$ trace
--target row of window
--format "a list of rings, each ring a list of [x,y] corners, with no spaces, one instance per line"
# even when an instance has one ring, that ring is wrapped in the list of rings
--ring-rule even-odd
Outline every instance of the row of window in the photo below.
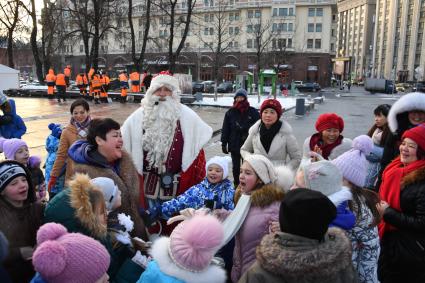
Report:
[[[293,30],[293,23],[273,23],[272,27],[272,31],[275,32],[292,32]]]
[[[273,39],[272,42],[272,49],[276,50],[281,50],[285,48],[292,48],[292,38],[287,38],[289,39],[283,38],[279,38],[281,39]]]
[[[309,49],[313,49],[313,45],[314,43],[314,48],[317,49],[321,49],[321,39],[317,39],[313,40],[314,39],[307,39],[307,48]]]
[[[311,17],[323,17],[323,8],[309,8],[308,11],[308,16]]]
[[[308,26],[308,32],[322,32],[322,23],[318,23],[314,24],[315,23],[309,23]]]
[[[294,16],[294,8],[273,8],[273,17],[282,16]]]

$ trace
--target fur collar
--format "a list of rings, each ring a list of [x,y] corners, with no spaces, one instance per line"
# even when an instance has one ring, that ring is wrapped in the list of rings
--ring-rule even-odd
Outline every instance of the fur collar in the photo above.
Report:
[[[180,268],[173,262],[168,253],[168,248],[170,240],[168,237],[161,237],[154,242],[150,251],[150,253],[158,265],[160,270],[167,275],[174,277],[178,279],[187,283],[224,283],[226,280],[226,274],[224,270],[218,266],[212,264],[206,268],[203,272],[195,273],[185,270]]]
[[[287,278],[290,276],[296,278],[304,278],[306,282],[315,281],[319,278],[328,278],[330,274],[336,274],[345,269],[351,264],[351,245],[343,230],[331,227],[325,237],[325,241],[320,243],[316,240],[306,238],[285,233],[267,234],[262,240],[256,251],[257,259],[262,268],[276,275]]]
[[[181,103],[181,116],[179,120],[184,141],[182,160],[182,171],[185,172],[197,157],[199,153],[212,136],[213,129],[207,124],[191,109]],[[131,114],[124,123],[121,128],[121,130],[124,142],[124,148],[129,152],[133,159],[136,167],[139,174],[143,175],[143,142],[142,138],[143,118],[143,107],[141,107]]]
[[[280,129],[277,134],[284,135],[282,136],[288,135],[292,135],[293,133],[292,127],[291,127],[289,123],[284,120],[281,119],[282,125]],[[259,134],[260,128],[261,120],[260,118],[249,130],[249,134]]]
[[[74,178],[69,184],[70,188],[70,201],[71,207],[75,208],[75,217],[81,222],[82,226],[86,228],[92,235],[94,238],[101,239],[105,237],[107,231],[105,226],[99,223],[98,219],[97,219],[90,201],[90,191],[96,190],[92,184],[91,185],[90,178],[85,174],[79,174],[77,173]]]
[[[410,185],[421,182],[421,183],[425,181],[425,168],[420,168],[406,175],[402,180],[401,187],[403,188]]]
[[[268,206],[274,202],[278,201],[282,201],[284,197],[284,192],[282,189],[278,187],[274,184],[267,184],[258,189],[255,189],[251,194],[251,206],[261,207],[265,207]],[[238,202],[242,194],[240,187],[238,187],[235,193],[235,205]]]
[[[425,111],[425,93],[414,92],[416,93],[410,93],[403,96],[393,104],[390,110],[387,118],[388,120],[388,124],[390,129],[393,133],[397,132],[399,126],[398,124],[397,115],[409,111],[414,110],[418,110]]]

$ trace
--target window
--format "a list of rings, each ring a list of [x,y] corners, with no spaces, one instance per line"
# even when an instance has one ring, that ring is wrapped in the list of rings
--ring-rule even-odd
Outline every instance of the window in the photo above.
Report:
[[[278,14],[278,9],[277,8],[273,8],[273,17],[277,16]]]
[[[278,39],[278,48],[281,49],[285,48],[286,46],[286,39]]]
[[[210,14],[210,22],[214,22],[214,14]]]
[[[229,21],[233,21],[234,19],[234,14],[233,13],[229,13]]]
[[[209,21],[209,16],[210,15],[206,14],[204,16],[204,21],[207,22]]]
[[[334,44],[335,43],[331,43],[331,48],[330,46],[331,51],[335,51]]]
[[[138,20],[138,25],[141,26],[143,25],[143,20],[144,19],[140,18]]]
[[[254,27],[254,31],[258,33],[259,31],[260,33],[260,24],[255,24]]]
[[[319,17],[323,17],[323,8],[316,8],[316,16]]]
[[[333,14],[332,17],[332,21],[336,21],[336,14]]]
[[[209,30],[209,34],[212,35],[214,34],[214,29],[211,27]]]
[[[209,33],[209,29],[208,28],[204,28],[204,35],[208,35]]]
[[[229,34],[232,35],[233,35],[234,30],[233,27],[229,27]]]
[[[308,49],[312,49],[313,47],[313,39],[308,39],[307,42],[307,47]]]
[[[309,23],[308,26],[308,32],[314,32],[314,24],[313,23]]]
[[[209,43],[205,42],[204,43],[204,48],[208,48],[209,47]]]
[[[316,32],[322,32],[322,24],[321,23],[317,23],[316,26]]]
[[[186,42],[185,45],[186,48],[189,48],[190,47],[190,43],[188,42]]]
[[[248,12],[248,18],[253,18],[254,13],[252,12],[254,11],[250,10]]]
[[[283,31],[283,23],[279,23],[278,26],[278,30],[279,32]]]
[[[237,48],[238,46],[238,42],[234,42],[234,47]]]
[[[240,17],[239,13],[235,13],[235,19],[237,22],[240,18]]]
[[[294,8],[289,8],[289,16],[294,16]]]
[[[181,37],[185,36],[184,35],[184,29],[182,29],[181,32]]]
[[[283,23],[282,31],[287,32],[287,23]]]
[[[308,16],[310,17],[314,17],[315,15],[315,8],[309,8],[308,11]]]
[[[84,46],[82,45],[80,45],[80,53],[82,53],[84,48]]]
[[[247,48],[253,48],[252,41],[252,39],[248,39],[247,42]]]
[[[315,49],[321,49],[321,39],[315,39]]]
[[[247,28],[247,33],[252,33],[253,31],[253,26],[252,25],[248,25]]]
[[[260,18],[261,16],[261,11],[259,10],[255,10],[255,18]]]
[[[233,48],[233,42],[229,42],[228,46],[229,48]]]
[[[234,30],[234,34],[237,35],[239,34],[239,27],[235,27]]]
[[[279,16],[288,16],[288,9],[286,8],[279,8]]]
[[[332,29],[331,32],[331,36],[335,36],[335,29]]]
[[[272,42],[272,49],[276,49],[276,39],[273,39]]]
[[[273,23],[272,28],[272,32],[276,32],[277,30],[277,23]]]
[[[292,48],[292,38],[289,38],[287,41],[287,46],[288,48]]]
[[[293,23],[289,23],[288,26],[288,31],[293,31]]]
[[[209,0],[204,0],[204,6],[208,6],[209,4]]]

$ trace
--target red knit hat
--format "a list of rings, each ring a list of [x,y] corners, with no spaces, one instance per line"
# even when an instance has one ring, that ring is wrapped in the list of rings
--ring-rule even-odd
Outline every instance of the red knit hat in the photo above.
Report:
[[[270,108],[274,109],[277,113],[278,114],[278,118],[280,118],[282,114],[283,110],[281,105],[279,101],[275,99],[266,99],[262,104],[260,108],[260,116],[264,110],[268,108]]]
[[[407,138],[409,138],[416,142],[421,149],[425,151],[425,123],[424,123],[406,131],[405,132],[402,137],[402,139]]]
[[[334,113],[324,113],[319,116],[316,122],[315,127],[318,132],[321,132],[327,129],[333,128],[337,129],[341,132],[343,131],[344,127],[344,122],[342,118]]]

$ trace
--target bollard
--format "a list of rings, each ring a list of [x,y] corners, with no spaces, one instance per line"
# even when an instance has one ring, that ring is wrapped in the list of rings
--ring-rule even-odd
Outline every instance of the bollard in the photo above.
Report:
[[[303,98],[297,98],[296,101],[295,115],[300,116],[304,116],[305,114],[305,99]]]
[[[203,93],[199,92],[195,93],[195,100],[198,101],[202,101],[203,99]]]

